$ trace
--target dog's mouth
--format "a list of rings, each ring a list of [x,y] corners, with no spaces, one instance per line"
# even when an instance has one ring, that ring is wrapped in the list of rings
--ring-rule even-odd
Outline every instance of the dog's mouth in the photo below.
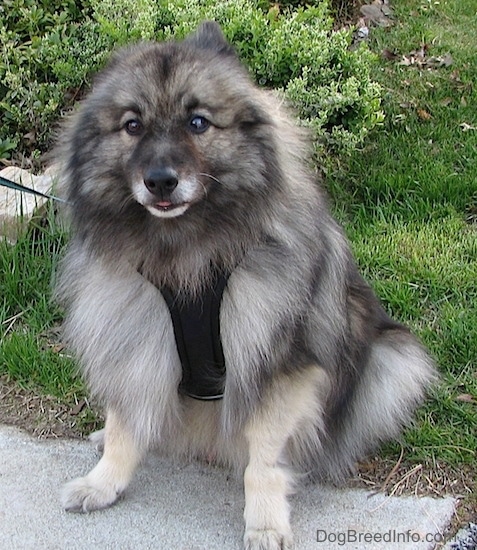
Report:
[[[167,212],[180,207],[187,203],[183,203],[175,204],[170,201],[167,201],[163,200],[151,205],[155,208],[161,211]]]
[[[151,213],[157,217],[167,218],[180,216],[190,207],[190,203],[186,202],[180,203],[175,203],[166,200],[162,200],[157,202],[150,205],[146,205],[146,207],[149,211]]]
[[[201,190],[205,187],[199,183],[196,177],[190,176],[164,183],[164,188],[158,187],[153,194],[150,189],[154,183],[152,179],[148,179],[149,187],[145,184],[145,178],[139,178],[133,182],[133,198],[146,209],[149,213],[158,218],[172,218],[180,216],[186,212],[191,206],[201,200],[204,194]],[[171,188],[167,189],[168,184]],[[160,184],[162,180],[158,180]]]

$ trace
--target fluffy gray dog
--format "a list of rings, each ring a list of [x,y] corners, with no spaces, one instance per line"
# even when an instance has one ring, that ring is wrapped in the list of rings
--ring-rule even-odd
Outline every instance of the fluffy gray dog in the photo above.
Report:
[[[181,458],[212,457],[245,473],[245,548],[252,550],[288,549],[292,544],[287,495],[291,492],[294,471],[339,478],[348,473],[357,459],[382,441],[397,435],[421,400],[435,373],[430,358],[407,329],[389,318],[368,285],[359,274],[343,232],[329,214],[322,192],[308,169],[306,138],[274,95],[255,87],[216,23],[206,23],[184,41],[138,45],[119,51],[102,73],[63,135],[60,151],[74,234],[59,277],[57,295],[66,308],[65,338],[77,355],[92,392],[105,406],[104,455],[91,473],[64,486],[63,498],[65,509],[84,512],[111,506],[127,487],[140,460],[151,447]]]

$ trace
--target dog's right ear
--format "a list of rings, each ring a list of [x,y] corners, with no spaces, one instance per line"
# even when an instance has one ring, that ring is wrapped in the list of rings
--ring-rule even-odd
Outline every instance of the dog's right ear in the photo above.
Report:
[[[204,21],[195,32],[187,37],[184,41],[185,44],[188,44],[195,48],[198,48],[212,50],[218,53],[235,56],[237,55],[234,49],[226,40],[218,23],[214,21]]]

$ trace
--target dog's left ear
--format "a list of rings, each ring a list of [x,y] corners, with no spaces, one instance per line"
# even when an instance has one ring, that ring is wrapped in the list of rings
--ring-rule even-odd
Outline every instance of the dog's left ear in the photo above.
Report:
[[[236,56],[235,50],[226,40],[218,23],[214,21],[204,21],[195,32],[187,37],[183,42],[196,48],[207,49],[220,53],[228,55]]]

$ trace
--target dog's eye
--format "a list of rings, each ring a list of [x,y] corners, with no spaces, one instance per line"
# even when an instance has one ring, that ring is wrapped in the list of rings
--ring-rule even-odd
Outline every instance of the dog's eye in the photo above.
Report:
[[[189,126],[192,132],[196,134],[200,134],[204,132],[209,128],[210,124],[210,122],[204,117],[199,115],[195,115],[190,119]]]
[[[126,131],[129,135],[134,135],[132,136],[139,135],[142,131],[142,125],[140,121],[136,119],[132,119],[127,121],[124,125],[124,127]]]

